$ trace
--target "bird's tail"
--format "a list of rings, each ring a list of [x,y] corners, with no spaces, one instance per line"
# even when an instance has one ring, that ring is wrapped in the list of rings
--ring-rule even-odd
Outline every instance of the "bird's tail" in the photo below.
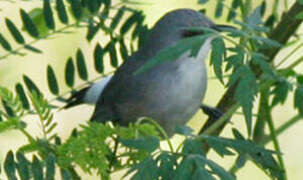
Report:
[[[67,104],[61,108],[60,109],[60,110],[65,109],[67,109],[84,103],[84,98],[87,92],[90,87],[85,87],[87,88],[82,89],[79,91],[77,91],[73,93],[72,94],[66,101],[67,101]]]

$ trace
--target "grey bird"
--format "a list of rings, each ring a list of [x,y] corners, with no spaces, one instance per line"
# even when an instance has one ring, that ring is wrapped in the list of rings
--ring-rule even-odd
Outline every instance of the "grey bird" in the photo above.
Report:
[[[82,90],[72,96],[73,101],[65,107],[70,107],[76,105],[82,102],[96,104],[94,112],[90,120],[92,121],[104,123],[108,121],[112,121],[120,125],[125,126],[141,117],[150,117],[159,123],[164,129],[169,136],[174,134],[177,126],[185,125],[199,109],[207,88],[207,74],[204,60],[205,60],[211,47],[212,37],[208,38],[201,47],[196,57],[191,56],[189,51],[183,54],[174,61],[166,61],[143,72],[135,75],[136,71],[163,49],[174,45],[184,38],[203,34],[203,32],[198,32],[189,31],[188,28],[195,27],[200,27],[211,28],[216,30],[220,30],[220,25],[216,25],[212,21],[202,14],[194,10],[188,9],[178,9],[165,14],[153,27],[145,44],[129,57],[116,71],[114,75],[106,78],[92,86]]]

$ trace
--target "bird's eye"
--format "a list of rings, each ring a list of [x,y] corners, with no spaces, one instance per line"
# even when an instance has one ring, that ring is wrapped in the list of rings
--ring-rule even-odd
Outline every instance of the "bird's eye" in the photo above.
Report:
[[[198,31],[184,30],[182,34],[183,39],[184,38],[191,37],[199,35],[202,35],[204,33],[200,31]]]

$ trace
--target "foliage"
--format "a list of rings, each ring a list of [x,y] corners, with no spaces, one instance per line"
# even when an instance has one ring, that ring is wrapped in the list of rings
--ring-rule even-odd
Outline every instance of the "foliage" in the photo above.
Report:
[[[282,43],[270,36],[282,19],[282,14],[277,11],[277,2],[271,7],[264,1],[254,8],[251,0],[233,0],[230,5],[223,0],[217,0],[215,12],[215,17],[220,19],[227,10],[227,21],[236,25],[237,29],[225,27],[225,34],[209,29],[197,27],[192,30],[205,32],[204,34],[184,39],[175,45],[162,50],[140,69],[135,73],[140,73],[167,60],[174,60],[189,49],[192,56],[196,56],[199,49],[207,38],[214,37],[210,61],[218,80],[228,89],[235,88],[232,99],[237,103],[212,126],[198,135],[194,135],[189,127],[179,127],[177,132],[186,138],[179,144],[177,150],[173,148],[163,129],[151,119],[141,119],[136,123],[123,128],[109,124],[101,124],[89,123],[74,130],[68,139],[63,142],[55,131],[57,124],[54,120],[56,106],[52,105],[53,101],[67,101],[59,87],[57,72],[49,64],[47,68],[47,81],[50,93],[56,96],[54,100],[47,100],[37,85],[27,75],[23,76],[23,83],[16,83],[15,92],[4,87],[0,87],[0,97],[3,107],[0,111],[0,132],[15,129],[24,134],[28,141],[15,152],[9,151],[4,159],[2,172],[9,179],[54,179],[56,173],[60,173],[63,179],[81,179],[78,173],[79,168],[86,173],[95,173],[103,179],[109,179],[111,174],[122,169],[129,169],[125,175],[134,179],[218,179],[231,180],[236,179],[236,173],[249,159],[273,179],[287,179],[284,163],[277,136],[286,129],[300,120],[303,114],[303,74],[292,69],[302,62],[302,57],[289,66],[281,69],[280,65],[289,59],[301,46],[300,35],[290,34],[294,41]],[[6,60],[8,56],[25,56],[28,51],[43,54],[43,50],[36,48],[35,43],[48,39],[54,35],[67,33],[70,28],[87,28],[86,40],[90,43],[100,31],[111,39],[104,45],[97,42],[91,52],[85,52],[79,47],[75,52],[75,56],[67,59],[65,65],[64,80],[71,94],[91,81],[86,64],[85,53],[92,53],[95,70],[101,77],[105,75],[104,62],[108,54],[111,66],[116,69],[121,61],[126,60],[128,56],[144,43],[149,31],[144,22],[144,14],[128,5],[137,2],[123,1],[115,5],[109,0],[44,0],[39,7],[27,12],[21,8],[20,17],[24,26],[19,27],[7,17],[4,22],[12,38],[6,37],[0,33],[0,44],[6,54],[0,55],[0,62]],[[234,137],[229,138],[210,135],[233,116],[238,107],[242,109],[247,128],[247,135],[243,135],[239,130],[233,129]],[[294,108],[298,109],[298,115],[287,122],[279,128],[273,127],[272,110],[278,105],[284,103],[292,92]],[[207,157],[207,148],[213,149],[220,156],[237,156],[234,166],[229,170]],[[42,135],[35,137],[28,133],[23,117],[33,113],[39,120]],[[268,56],[272,51],[287,46],[296,46],[294,51],[277,65],[273,63],[274,57]],[[302,20],[302,1],[298,0],[294,6],[301,8],[294,18]],[[260,97],[258,114],[255,119],[252,113],[257,97]],[[159,143],[164,139],[170,146],[170,150],[164,150]],[[265,149],[264,144],[269,141],[274,142],[274,150]],[[84,81],[82,85],[74,86],[77,77]],[[208,4],[209,0],[198,0],[201,5]],[[271,134],[265,135],[266,124],[269,128]],[[271,9],[270,15],[264,14]],[[12,45],[13,39],[18,46]],[[285,14],[289,10],[286,5]]]

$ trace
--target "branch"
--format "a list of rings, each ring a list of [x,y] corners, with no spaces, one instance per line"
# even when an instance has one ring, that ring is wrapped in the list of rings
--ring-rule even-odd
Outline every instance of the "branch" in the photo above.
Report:
[[[287,12],[283,15],[281,20],[273,30],[269,33],[268,38],[269,38],[278,42],[281,44],[285,44],[296,31],[303,20],[301,19],[296,19],[296,15],[302,11],[303,11],[303,6],[296,2],[289,10],[288,12]],[[218,108],[224,112],[228,112],[237,102],[234,97],[236,88],[237,88],[238,83],[235,83],[233,86],[229,87],[219,102],[217,106],[217,108]],[[268,61],[269,63],[273,62],[273,61],[275,57],[281,49],[283,47],[276,47],[269,49],[259,52],[261,53],[268,57]],[[215,123],[215,121],[209,118],[205,124],[200,131],[199,134],[202,134],[207,129]],[[216,131],[212,131],[211,135],[218,136],[224,128],[226,124],[224,121],[219,128],[218,127]],[[252,68],[257,78],[259,78],[262,73],[262,72],[259,67],[254,67]],[[207,151],[210,149],[208,148],[205,150]]]

